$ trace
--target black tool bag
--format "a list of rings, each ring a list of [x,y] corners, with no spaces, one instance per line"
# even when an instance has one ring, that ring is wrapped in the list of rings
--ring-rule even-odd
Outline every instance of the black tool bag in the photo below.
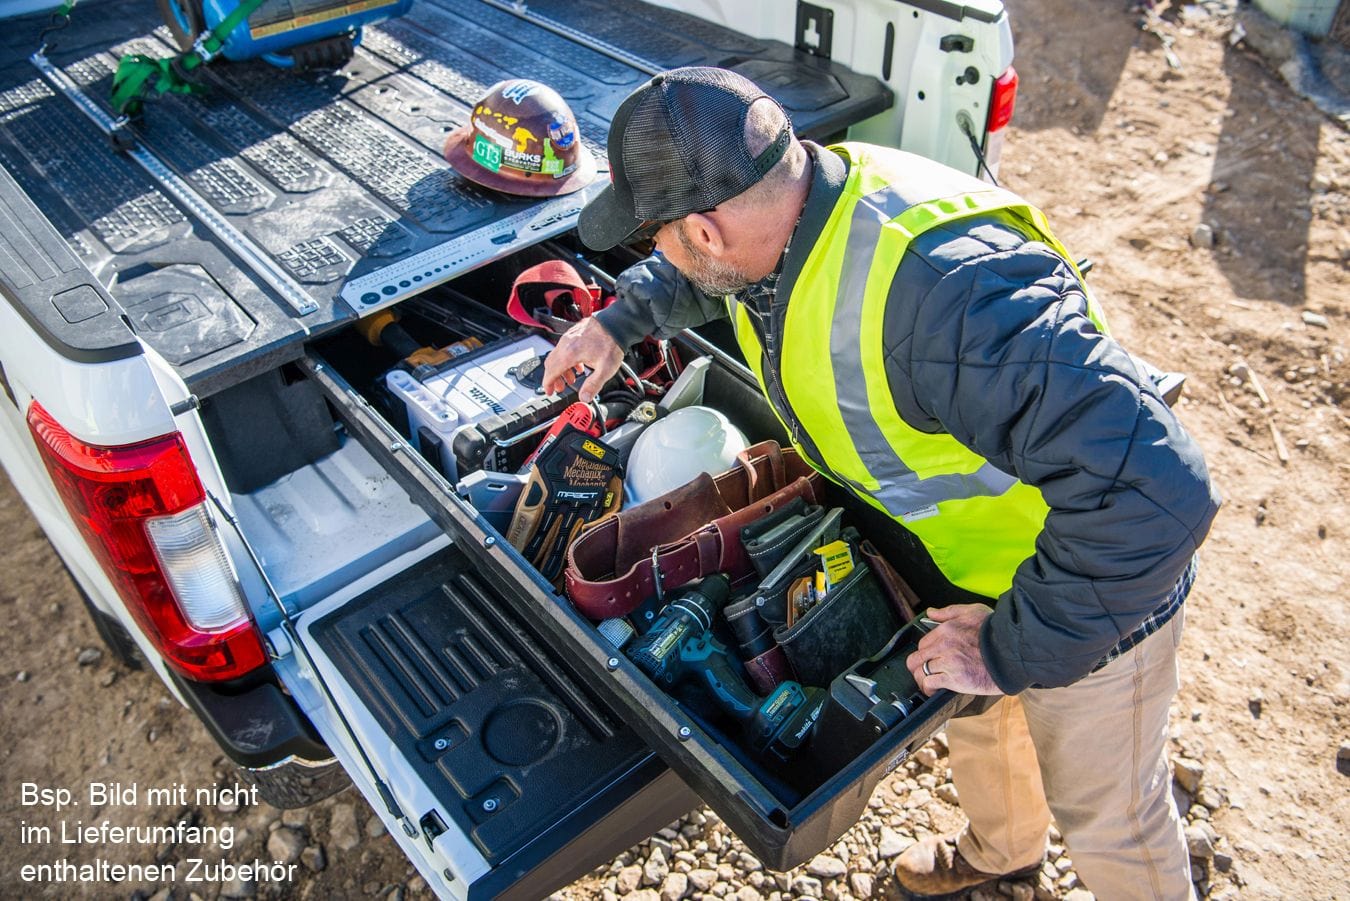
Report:
[[[792,626],[781,626],[775,629],[775,638],[791,664],[799,682],[805,685],[827,687],[837,675],[861,659],[869,657],[884,647],[903,624],[868,564],[860,559],[848,576]]]
[[[832,540],[838,533],[840,511],[809,504],[802,497],[741,530],[744,549],[761,580],[752,598],[761,618],[770,625],[779,626],[786,624],[786,600],[788,588],[796,579],[814,569],[816,561],[811,552],[816,546]],[[824,538],[826,532],[832,532],[832,537]]]
[[[905,622],[874,573],[857,531],[842,526],[842,508],[827,509],[800,501],[787,505],[741,531],[744,547],[762,580],[749,600],[765,623],[772,625],[774,639],[801,684],[824,687],[849,666],[881,649]],[[788,593],[794,582],[814,574],[822,562],[814,550],[841,538],[849,543],[855,562],[853,571],[800,619],[788,625]]]

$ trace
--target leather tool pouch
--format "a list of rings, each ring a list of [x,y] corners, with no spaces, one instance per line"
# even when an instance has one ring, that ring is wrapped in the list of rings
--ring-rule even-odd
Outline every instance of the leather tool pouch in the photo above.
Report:
[[[823,520],[826,514],[826,507],[809,505],[803,498],[798,498],[776,511],[741,529],[741,536],[746,554],[755,570],[761,578],[767,577],[789,552],[800,542],[802,538]]]
[[[767,695],[781,682],[791,678],[790,666],[781,649],[777,646],[772,633],[773,627],[762,619],[753,598],[730,604],[724,608],[723,614],[737,642],[739,653],[749,680],[758,694]]]
[[[826,597],[790,627],[785,626],[775,629],[775,638],[791,664],[799,682],[804,685],[826,687],[840,673],[861,659],[871,656],[885,646],[902,624],[871,568],[864,560],[860,560],[842,582],[829,591]]]
[[[915,618],[919,609],[923,606],[916,593],[887,559],[883,557],[870,540],[864,540],[858,546],[859,552],[872,568],[882,588],[902,623],[908,623]]]
[[[756,575],[741,541],[741,529],[802,497],[814,503],[822,478],[790,448],[782,449],[771,440],[749,447],[739,455],[736,467],[715,477],[704,475],[673,491],[627,509],[586,531],[569,547],[565,589],[576,610],[595,620],[626,615],[648,598],[715,572],[726,573],[739,587]]]
[[[768,530],[772,533],[764,545],[774,544],[773,553],[764,555],[765,562],[772,562],[772,566],[763,575],[752,597],[762,619],[776,628],[787,624],[787,599],[789,590],[793,583],[802,577],[814,574],[820,561],[813,553],[814,549],[839,538],[842,508],[826,509],[804,505],[796,517],[785,517]]]

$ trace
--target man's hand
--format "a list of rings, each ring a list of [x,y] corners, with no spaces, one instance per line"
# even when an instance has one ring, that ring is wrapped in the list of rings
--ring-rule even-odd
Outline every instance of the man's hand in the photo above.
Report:
[[[581,373],[579,368],[586,367],[592,371],[579,388],[579,401],[588,403],[595,398],[601,388],[618,370],[625,352],[598,322],[588,316],[572,327],[559,339],[555,349],[546,357],[542,384],[545,391],[553,395],[575,383]]]
[[[994,612],[984,604],[964,604],[930,610],[927,617],[940,624],[919,641],[916,651],[908,657],[906,664],[922,691],[929,696],[942,687],[966,695],[998,695],[1002,693],[990,677],[980,652],[979,631],[984,620]]]

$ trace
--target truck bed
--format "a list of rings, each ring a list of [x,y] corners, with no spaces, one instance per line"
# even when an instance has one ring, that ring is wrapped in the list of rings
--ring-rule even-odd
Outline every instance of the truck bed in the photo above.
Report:
[[[581,206],[601,184],[569,197],[527,202],[480,188],[456,175],[440,156],[447,133],[466,122],[473,105],[489,86],[506,77],[531,77],[548,83],[569,99],[585,140],[603,164],[609,118],[625,96],[654,72],[679,65],[719,65],[736,69],[774,91],[804,136],[822,138],[889,106],[892,95],[880,82],[777,42],[760,40],[636,0],[537,0],[525,12],[494,0],[421,0],[407,16],[367,29],[353,61],[339,72],[295,74],[260,63],[213,63],[203,77],[206,94],[157,99],[135,129],[147,164],[115,149],[94,116],[112,120],[107,98],[118,58],[126,52],[165,57],[175,51],[152,3],[81,3],[67,28],[48,36],[46,76],[32,60],[46,16],[11,20],[0,35],[0,162],[110,295],[113,303],[56,303],[42,282],[21,285],[4,271],[5,289],[55,348],[64,345],[50,333],[86,330],[82,360],[97,361],[100,348],[125,355],[129,328],[177,368],[191,390],[203,397],[299,356],[305,341],[409,295],[571,228]],[[11,226],[30,216],[20,199],[0,211]],[[81,94],[93,103],[93,117],[77,105]]]

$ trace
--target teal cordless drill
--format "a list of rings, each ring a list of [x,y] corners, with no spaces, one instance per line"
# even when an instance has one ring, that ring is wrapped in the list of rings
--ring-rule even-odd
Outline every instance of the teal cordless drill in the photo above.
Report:
[[[828,695],[819,688],[805,688],[795,681],[783,681],[764,699],[754,694],[740,675],[741,664],[711,632],[712,619],[727,601],[731,586],[726,576],[717,573],[684,590],[663,608],[651,628],[626,652],[636,665],[666,691],[688,682],[702,687],[729,716],[743,723],[752,752],[786,763],[807,742]]]

